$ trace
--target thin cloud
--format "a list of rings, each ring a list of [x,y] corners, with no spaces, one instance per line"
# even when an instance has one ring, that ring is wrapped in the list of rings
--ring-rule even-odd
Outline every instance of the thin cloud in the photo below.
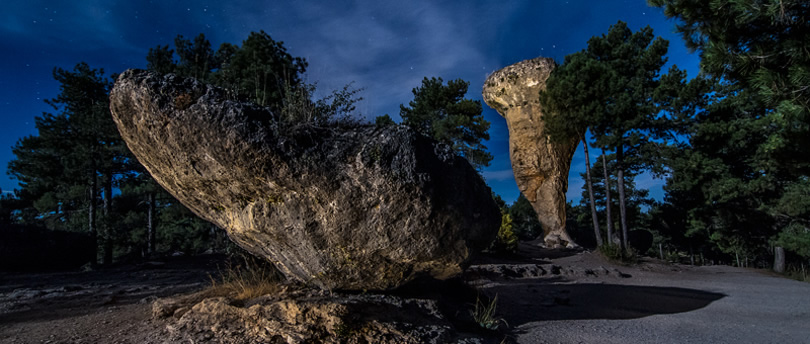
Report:
[[[486,181],[503,181],[514,180],[514,175],[512,169],[506,170],[484,171],[483,170],[482,174]]]

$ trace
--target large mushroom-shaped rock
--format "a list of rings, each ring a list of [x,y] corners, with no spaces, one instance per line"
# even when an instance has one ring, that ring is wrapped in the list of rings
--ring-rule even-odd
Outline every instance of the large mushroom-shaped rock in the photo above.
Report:
[[[395,288],[420,275],[447,278],[460,273],[473,254],[489,245],[497,232],[501,214],[492,199],[490,190],[467,161],[454,155],[449,148],[401,127],[378,128],[372,125],[346,123],[327,127],[303,124],[282,125],[268,109],[251,104],[229,100],[226,92],[218,88],[172,75],[162,77],[145,71],[129,70],[120,75],[110,95],[113,118],[128,147],[158,183],[199,216],[225,229],[233,241],[253,254],[267,259],[289,278],[324,289],[378,290]]]
[[[539,91],[545,88],[545,83],[556,64],[552,59],[539,57],[514,64],[493,73],[486,80],[483,89],[483,98],[488,105],[493,108],[506,119],[509,133],[510,159],[517,184],[522,194],[529,200],[536,212],[543,227],[545,244],[550,247],[565,246],[571,247],[576,245],[565,230],[565,208],[570,164],[577,145],[577,139],[573,138],[567,142],[553,142],[544,131],[543,112],[539,102]]]

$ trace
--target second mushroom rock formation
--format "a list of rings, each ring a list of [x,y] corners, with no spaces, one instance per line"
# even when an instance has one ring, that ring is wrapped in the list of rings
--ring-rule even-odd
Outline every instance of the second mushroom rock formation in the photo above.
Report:
[[[488,105],[493,108],[506,119],[509,133],[510,158],[515,178],[520,191],[529,201],[537,213],[544,230],[544,240],[547,247],[570,246],[576,246],[565,229],[565,208],[570,164],[578,142],[575,137],[568,142],[552,142],[544,130],[543,113],[539,103],[539,91],[545,88],[545,83],[555,66],[553,59],[540,57],[516,63],[493,73],[486,80],[483,89],[483,98]]]
[[[491,191],[467,161],[454,155],[449,148],[401,127],[378,128],[372,125],[345,124],[326,127],[297,124],[281,125],[269,110],[247,103],[230,101],[224,90],[172,75],[160,76],[143,71],[129,70],[120,75],[111,93],[111,111],[121,134],[128,146],[157,182],[195,213],[225,229],[232,240],[255,255],[266,258],[289,278],[325,289],[378,290],[395,288],[422,274],[444,279],[460,273],[473,254],[487,247],[497,232],[501,214],[491,197]]]

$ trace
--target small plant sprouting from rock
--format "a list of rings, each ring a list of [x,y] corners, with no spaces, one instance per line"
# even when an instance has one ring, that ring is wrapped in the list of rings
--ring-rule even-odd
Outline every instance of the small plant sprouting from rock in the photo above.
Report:
[[[495,313],[497,305],[498,296],[497,295],[489,302],[483,302],[480,297],[477,297],[475,307],[471,313],[476,323],[481,327],[488,330],[497,330],[502,322],[508,326],[508,323],[502,318],[496,317]]]

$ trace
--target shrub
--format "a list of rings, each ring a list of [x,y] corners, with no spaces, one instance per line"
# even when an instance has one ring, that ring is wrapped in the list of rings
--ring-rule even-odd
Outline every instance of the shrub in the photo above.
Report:
[[[492,245],[491,251],[495,253],[513,253],[517,251],[518,243],[518,238],[512,229],[512,219],[510,214],[502,212],[502,222],[495,240]]]
[[[806,282],[810,282],[810,271],[808,271],[806,266],[803,263],[799,266],[793,265],[788,268],[785,274],[788,278],[794,279],[800,281]]]
[[[638,256],[634,249],[629,247],[624,251],[620,249],[622,248],[618,245],[607,243],[599,247],[599,252],[606,258],[611,261],[617,262],[623,264],[632,264],[637,262]]]

